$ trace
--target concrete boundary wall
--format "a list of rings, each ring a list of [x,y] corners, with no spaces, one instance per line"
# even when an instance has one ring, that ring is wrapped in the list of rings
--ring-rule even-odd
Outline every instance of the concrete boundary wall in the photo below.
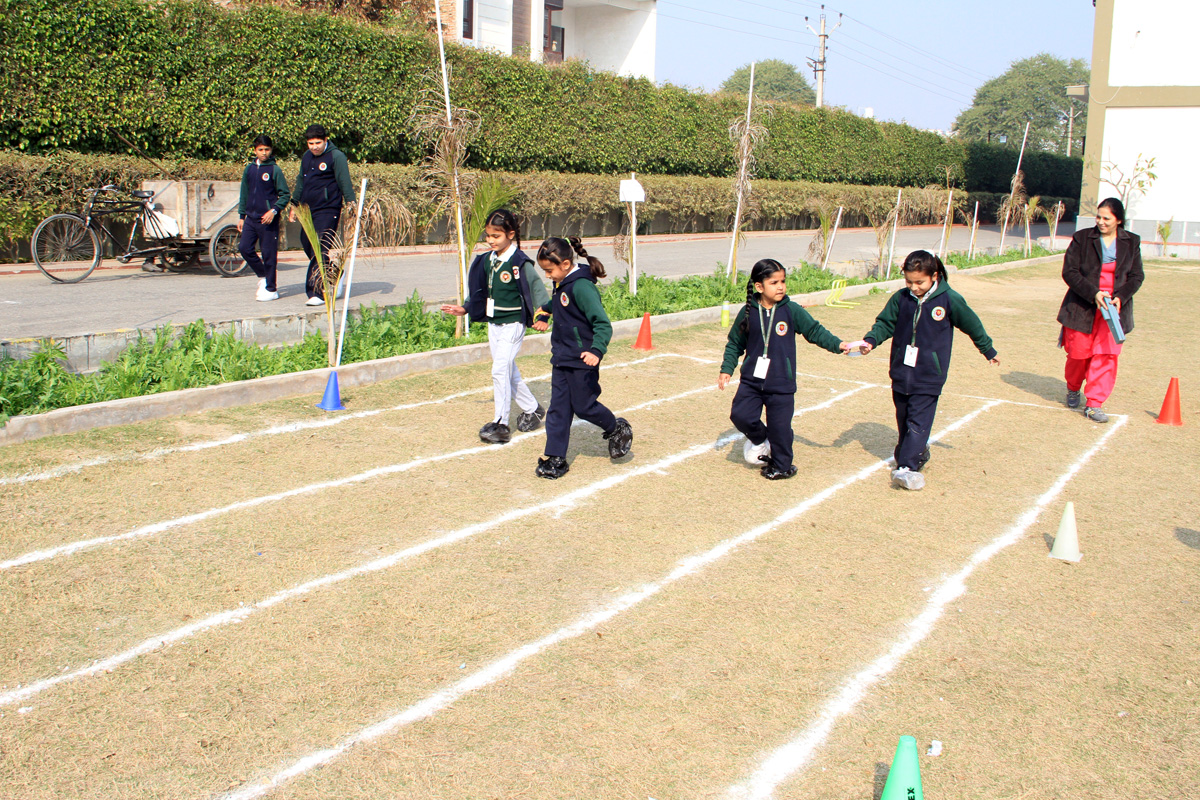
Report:
[[[72,407],[39,414],[12,417],[0,431],[0,446],[25,442],[48,436],[76,433],[95,428],[129,424],[216,409],[262,403],[299,395],[312,395],[318,400],[324,390],[331,370],[324,368],[193,389],[188,389]],[[346,388],[363,386],[427,371],[489,361],[489,344],[480,343],[345,365],[338,369],[339,387]],[[660,331],[719,322],[721,307],[713,307],[650,317],[653,331]],[[1056,261],[1057,255],[962,270],[962,275],[976,275]],[[891,292],[905,286],[902,278],[890,281],[846,287],[843,298],[862,297],[876,287]],[[521,352],[521,356],[545,354],[550,351],[550,334],[526,336]],[[635,337],[641,325],[640,318],[613,322],[613,340]],[[828,290],[793,297],[806,306],[821,305],[829,295]]]

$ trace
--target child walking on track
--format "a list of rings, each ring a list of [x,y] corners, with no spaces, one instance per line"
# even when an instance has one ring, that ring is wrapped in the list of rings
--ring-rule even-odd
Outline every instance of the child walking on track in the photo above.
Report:
[[[769,480],[788,479],[798,472],[793,463],[793,433],[791,422],[794,412],[796,385],[796,334],[801,334],[809,342],[834,353],[846,351],[847,346],[786,295],[786,269],[775,259],[762,259],[753,266],[748,284],[746,304],[739,312],[730,330],[717,387],[723,390],[728,384],[740,356],[745,353],[740,382],[733,400],[730,418],[736,428],[747,437],[742,453],[747,462],[761,467],[761,475]],[[766,425],[759,419],[766,408]]]
[[[919,491],[926,485],[922,470],[931,457],[928,442],[938,402],[949,369],[954,327],[971,337],[977,349],[994,365],[1000,364],[992,342],[978,317],[961,296],[949,287],[945,268],[940,258],[924,250],[909,253],[902,266],[906,286],[892,295],[859,349],[864,354],[888,339],[893,337],[889,375],[891,379],[898,430],[898,442],[894,454],[896,464],[892,474],[893,487]]]
[[[273,159],[273,143],[270,137],[264,134],[255,138],[253,145],[255,157],[245,168],[240,188],[238,229],[240,233],[239,252],[259,279],[256,300],[265,302],[278,299],[277,284],[277,258],[280,223],[280,216],[289,204],[290,194],[286,178]],[[256,244],[261,251],[261,258],[255,250]]]
[[[500,444],[510,442],[511,432],[508,423],[514,397],[522,412],[517,419],[517,429],[526,433],[540,426],[546,413],[521,377],[516,361],[521,348],[526,326],[546,330],[549,313],[541,309],[549,302],[547,292],[530,259],[520,248],[519,223],[512,211],[501,209],[490,214],[485,226],[485,238],[489,251],[476,257],[469,269],[467,306],[443,305],[441,311],[461,316],[468,313],[471,319],[486,321],[490,348],[493,360],[492,372],[494,392],[495,418],[479,430],[481,441]]]
[[[548,238],[540,246],[537,257],[539,265],[554,285],[546,311],[552,310],[553,324],[551,336],[552,387],[550,405],[546,418],[546,440],[545,457],[539,459],[536,475],[555,480],[569,472],[566,456],[573,417],[577,416],[600,427],[607,442],[610,458],[617,459],[629,454],[633,436],[630,424],[600,403],[599,366],[612,334],[612,326],[602,304],[596,281],[606,275],[599,259],[588,256],[578,238]],[[575,254],[586,260],[586,264],[575,264]]]

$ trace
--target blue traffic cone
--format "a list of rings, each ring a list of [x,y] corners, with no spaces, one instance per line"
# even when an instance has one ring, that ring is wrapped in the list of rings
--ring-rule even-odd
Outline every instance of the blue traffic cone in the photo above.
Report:
[[[337,375],[336,371],[332,371],[329,376],[327,384],[322,401],[316,406],[326,411],[345,410],[341,402]]]

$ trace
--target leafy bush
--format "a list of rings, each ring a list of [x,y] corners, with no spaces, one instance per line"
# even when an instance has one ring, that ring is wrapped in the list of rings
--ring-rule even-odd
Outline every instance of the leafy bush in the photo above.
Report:
[[[322,121],[351,159],[413,164],[421,156],[408,116],[426,88],[436,85],[428,72],[437,62],[435,42],[426,31],[355,23],[351,20],[260,5],[247,9],[226,9],[206,0],[0,0],[0,147],[38,153],[68,148],[88,152],[128,152],[121,135],[153,155],[240,160],[254,134],[268,131],[280,144],[280,155],[299,150],[305,126]],[[730,176],[734,169],[727,124],[743,112],[740,97],[709,95],[595,71],[576,61],[552,68],[467,47],[450,47],[455,103],[481,113],[482,132],[469,151],[468,165],[490,171],[612,174],[631,171],[668,175]],[[900,186],[945,185],[947,178],[966,187],[998,191],[1010,148],[971,146],[904,125],[867,120],[842,111],[778,104],[763,118],[770,134],[759,155],[760,178]],[[1027,186],[1043,195],[1074,195],[1079,186],[1039,186],[1031,161]]]

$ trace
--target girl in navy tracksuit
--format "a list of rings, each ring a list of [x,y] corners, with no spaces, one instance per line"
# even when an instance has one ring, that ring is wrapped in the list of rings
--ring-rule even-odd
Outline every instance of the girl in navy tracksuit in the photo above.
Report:
[[[893,294],[865,339],[860,351],[865,354],[889,338],[893,338],[889,374],[892,384],[899,438],[894,453],[896,464],[892,474],[893,486],[917,491],[926,484],[921,471],[930,458],[928,442],[938,402],[949,368],[954,327],[971,337],[978,350],[994,365],[999,364],[996,351],[979,318],[960,295],[949,287],[945,268],[939,257],[920,249],[909,254],[902,267],[907,286]]]
[[[548,295],[531,259],[520,249],[519,221],[511,211],[502,208],[490,214],[485,225],[485,240],[490,250],[475,258],[469,269],[466,306],[447,304],[440,306],[443,312],[487,322],[489,343],[493,360],[492,374],[494,387],[495,417],[478,431],[483,442],[503,444],[510,440],[509,416],[514,398],[522,411],[517,421],[518,431],[529,432],[539,427],[546,413],[523,380],[516,362],[527,326],[546,331],[550,313],[541,309],[548,303]]]
[[[761,467],[763,477],[773,480],[790,478],[798,471],[793,464],[792,431],[796,385],[796,333],[808,341],[833,353],[844,352],[848,347],[786,296],[786,269],[775,259],[762,259],[753,266],[748,284],[746,304],[739,312],[730,330],[717,386],[723,390],[730,380],[740,355],[745,354],[740,382],[733,401],[730,420],[747,438],[742,452],[747,462]],[[766,425],[760,420],[765,406]]]
[[[255,159],[248,164],[243,175],[240,192],[238,229],[240,233],[239,252],[259,279],[256,300],[271,301],[279,298],[276,284],[278,243],[281,213],[287,208],[290,197],[287,181],[273,157],[273,141],[264,134],[256,137],[253,143]],[[256,243],[261,250],[261,258],[255,251]]]
[[[600,402],[599,365],[612,335],[612,326],[602,304],[596,281],[606,275],[601,261],[587,255],[578,238],[548,238],[540,246],[537,257],[539,266],[555,285],[546,311],[553,312],[553,327],[551,336],[552,392],[545,423],[547,440],[544,457],[539,459],[536,475],[555,480],[570,470],[565,459],[573,416],[600,426],[612,459],[621,458],[630,452],[633,431],[627,420],[617,417]],[[575,255],[586,261],[577,265]]]

